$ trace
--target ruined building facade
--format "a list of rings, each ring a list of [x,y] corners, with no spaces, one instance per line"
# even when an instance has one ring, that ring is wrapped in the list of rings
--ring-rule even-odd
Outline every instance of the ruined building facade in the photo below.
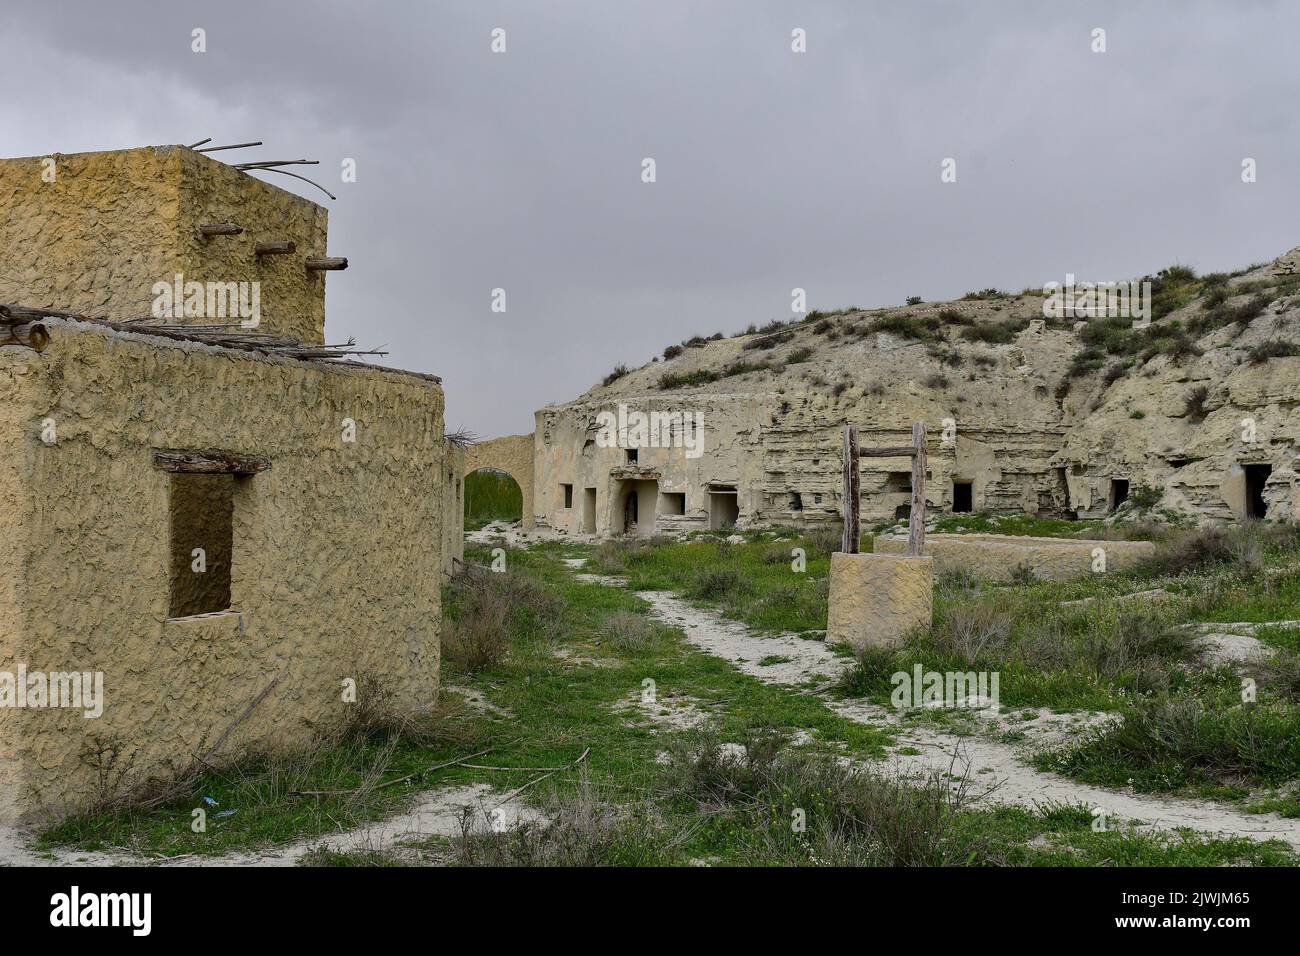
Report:
[[[166,337],[119,323],[152,312],[159,283],[196,282],[220,292],[258,283],[261,332],[311,345],[324,344],[324,273],[306,268],[305,257],[326,255],[325,209],[181,146],[0,161],[0,303],[34,309],[39,321],[14,308],[0,326],[0,738],[0,820],[58,815],[138,786],[164,781],[202,759],[212,762],[252,751],[305,744],[346,716],[360,694],[410,713],[433,705],[438,684],[444,510],[459,499],[444,483],[443,392],[436,378],[350,362],[303,358],[292,349],[226,347],[174,332]],[[44,700],[4,698],[22,674],[102,674],[102,714],[88,718],[80,707],[53,706],[54,676]],[[239,321],[207,315],[205,306],[169,318],[168,326]],[[260,256],[261,243],[292,243],[292,252]],[[236,224],[238,234],[205,235],[209,224]]]
[[[1294,466],[1300,451],[1300,354],[1300,310],[1300,299],[1291,298],[1296,253],[1231,280],[1228,305],[1263,294],[1270,306],[1253,321],[1209,330],[1181,354],[1144,354],[1127,361],[1081,363],[1085,322],[1046,322],[1041,296],[1023,295],[819,317],[763,333],[692,341],[567,403],[538,410],[535,433],[497,441],[531,445],[524,510],[534,525],[572,534],[643,535],[725,527],[832,525],[841,519],[841,427],[855,423],[863,446],[908,446],[912,421],[926,422],[929,438],[926,494],[930,513],[981,511],[1075,518],[1105,517],[1134,496],[1150,511],[1205,521],[1295,517],[1300,511],[1300,486]],[[862,458],[860,514],[865,528],[907,516],[911,493],[910,458]],[[644,434],[627,427],[611,444],[601,422],[634,420],[635,412],[659,421]],[[1159,321],[1181,327],[1204,305],[1194,302]],[[525,469],[489,452],[478,461],[518,475]],[[680,429],[700,424],[703,442],[682,442]]]

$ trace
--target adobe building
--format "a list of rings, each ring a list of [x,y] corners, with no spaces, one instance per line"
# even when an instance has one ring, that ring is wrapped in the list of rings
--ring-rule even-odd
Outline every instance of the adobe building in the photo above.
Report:
[[[408,713],[428,709],[437,697],[445,513],[460,493],[447,488],[442,389],[436,377],[362,364],[324,347],[326,210],[186,147],[165,147],[0,161],[0,483],[0,821],[49,817],[173,775],[201,757],[216,762],[245,752],[306,744],[348,714],[350,685]],[[54,706],[57,687],[67,705],[71,675],[102,674],[102,714],[88,717],[83,707]],[[187,303],[162,321],[129,322],[155,311],[169,283]],[[38,675],[24,701],[13,698],[21,675]],[[231,303],[250,304],[257,289],[257,322]]]
[[[908,446],[912,421],[925,421],[928,432],[927,514],[987,511],[1071,518],[1104,518],[1140,492],[1152,514],[1179,515],[1201,522],[1300,515],[1300,296],[1300,250],[1222,281],[1214,299],[1202,293],[1153,323],[1149,349],[1109,355],[1086,338],[1087,321],[1046,321],[1041,294],[983,293],[952,302],[824,314],[735,336],[694,337],[640,368],[619,371],[571,402],[537,410],[534,433],[490,442],[466,468],[495,467],[515,475],[525,492],[525,523],[560,533],[604,537],[778,524],[805,527],[837,525],[842,511],[841,431],[846,421],[857,425],[862,446]],[[866,528],[907,517],[911,494],[910,459],[863,458],[859,513]],[[1268,307],[1236,312],[1257,298]],[[532,446],[531,461],[521,462],[521,449]]]

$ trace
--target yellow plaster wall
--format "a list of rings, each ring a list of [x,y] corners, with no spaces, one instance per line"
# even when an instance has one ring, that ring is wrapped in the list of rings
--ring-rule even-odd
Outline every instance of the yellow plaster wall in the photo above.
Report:
[[[317,344],[324,341],[325,273],[306,271],[305,257],[326,255],[327,211],[319,205],[202,154],[176,145],[113,151],[0,160],[0,301],[123,320],[150,314],[155,298],[154,285],[181,273],[188,282],[260,282],[261,330]],[[253,252],[256,242],[290,240],[297,246],[293,255],[257,257]],[[235,237],[202,237],[199,224],[229,221],[239,224],[245,232]],[[206,316],[174,319],[179,322],[227,321]],[[53,182],[42,175],[52,168]]]
[[[253,748],[305,743],[345,713],[341,681],[376,679],[399,707],[416,711],[434,704],[438,682],[444,454],[442,390],[438,384],[393,372],[272,358],[116,333],[85,324],[53,320],[46,352],[0,347],[0,498],[5,546],[0,552],[0,669],[104,671],[106,708],[98,721],[67,710],[0,711],[0,818],[62,813],[99,795],[98,773],[84,759],[100,744],[116,748],[107,777],[122,787],[169,775],[218,738],[275,677],[282,680],[229,739],[222,756]],[[162,448],[220,450],[267,456],[272,470],[237,481],[230,612],[169,620],[168,474],[153,467],[153,451]],[[55,421],[57,442],[41,441],[41,422]],[[356,442],[343,442],[344,418],[356,421]]]

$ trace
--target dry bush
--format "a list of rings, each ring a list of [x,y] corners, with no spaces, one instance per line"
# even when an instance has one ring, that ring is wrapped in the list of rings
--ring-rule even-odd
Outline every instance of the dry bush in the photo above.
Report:
[[[1267,524],[1252,520],[1244,524],[1229,526],[1208,525],[1197,529],[1171,532],[1158,540],[1156,555],[1145,565],[1150,572],[1161,574],[1176,574],[1196,572],[1215,566],[1230,566],[1244,573],[1255,573],[1262,569],[1266,550],[1291,550],[1300,545],[1300,532],[1294,524]]]
[[[1006,609],[991,601],[980,601],[955,606],[939,619],[931,629],[929,642],[936,650],[956,655],[970,665],[982,660],[1003,660],[1009,646],[1014,623],[1011,615]]]
[[[453,614],[443,616],[442,661],[461,673],[474,674],[500,663],[508,653],[513,629],[544,633],[556,623],[562,609],[560,601],[533,581],[514,572],[496,573],[483,568],[470,566],[451,582]]]
[[[469,807],[461,816],[461,835],[452,841],[453,863],[464,866],[487,867],[586,867],[604,865],[637,865],[654,861],[637,858],[637,846],[644,846],[644,837],[633,832],[629,814],[602,801],[591,786],[584,769],[575,794],[553,797],[543,805],[541,819],[521,822],[499,832],[490,828],[481,809]]]
[[[1066,632],[1065,626],[1059,620],[1047,619],[1030,623],[1023,632],[1017,644],[1017,656],[1028,667],[1047,672],[1066,669],[1074,661],[1075,657],[1073,642]]]
[[[724,567],[720,568],[710,568],[700,573],[690,586],[689,592],[690,596],[699,599],[716,600],[748,593],[751,589],[751,582],[736,568]]]
[[[655,642],[659,632],[654,624],[641,615],[625,610],[620,610],[613,613],[603,622],[602,629],[605,640],[620,651],[634,654],[645,651]]]
[[[843,533],[839,527],[831,526],[817,528],[808,532],[805,537],[809,552],[827,556],[841,550]]]
[[[679,742],[670,753],[663,777],[670,797],[693,802],[701,815],[734,817],[732,831],[749,845],[744,850],[765,863],[897,866],[932,866],[995,862],[985,837],[961,825],[961,811],[971,798],[964,772],[954,786],[938,772],[918,784],[846,766],[827,756],[788,750],[781,737],[755,730],[741,747],[723,744],[713,731],[704,731],[693,744]],[[794,833],[788,822],[791,806],[807,810],[807,832]]]
[[[605,574],[618,575],[626,572],[628,568],[628,560],[635,547],[634,543],[627,539],[613,539],[602,542],[597,548],[591,560],[599,571]]]

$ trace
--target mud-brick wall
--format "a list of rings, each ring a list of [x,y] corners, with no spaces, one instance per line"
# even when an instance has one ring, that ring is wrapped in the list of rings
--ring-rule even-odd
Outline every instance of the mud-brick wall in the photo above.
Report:
[[[262,330],[316,344],[323,341],[326,273],[306,270],[305,257],[327,255],[327,211],[321,206],[200,153],[177,146],[0,160],[0,302],[84,313],[120,320],[152,314],[158,282],[174,282],[177,272],[187,281],[206,283],[258,283]],[[293,255],[256,256],[256,243],[287,240],[296,244]],[[200,224],[233,222],[245,230],[238,236],[203,237]],[[225,321],[207,314],[193,317],[177,316],[175,322]]]
[[[277,677],[279,682],[231,735],[222,753],[304,744],[347,714],[342,682],[355,679],[364,695],[373,681],[391,704],[412,712],[434,704],[438,682],[444,454],[442,389],[435,383],[395,372],[300,362],[114,333],[86,324],[52,321],[47,351],[0,348],[0,492],[5,548],[0,548],[0,669],[103,671],[106,707],[97,721],[68,710],[0,710],[0,815],[60,813],[98,797],[103,779],[113,790],[169,775],[217,740]],[[169,474],[154,467],[155,449],[219,450],[267,457],[271,470],[234,481],[229,610],[196,617],[170,618]],[[355,441],[346,441],[347,419],[355,423]]]

